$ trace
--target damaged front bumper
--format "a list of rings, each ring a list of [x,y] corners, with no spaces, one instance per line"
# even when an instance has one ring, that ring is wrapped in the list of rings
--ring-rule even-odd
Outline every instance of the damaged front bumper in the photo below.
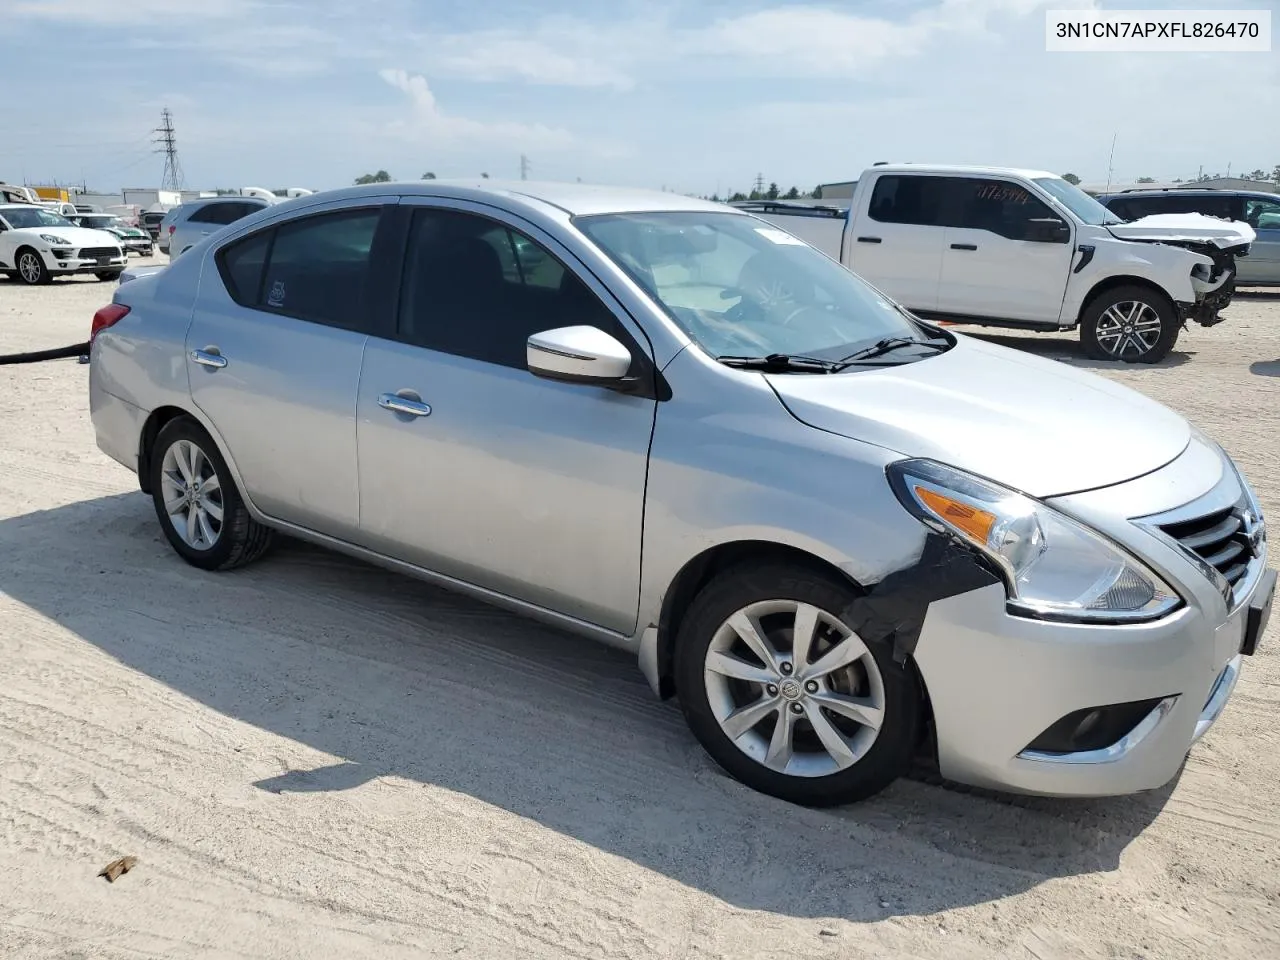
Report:
[[[1214,271],[1192,272],[1191,285],[1196,297],[1194,302],[1180,302],[1176,304],[1181,322],[1193,321],[1205,327],[1220,323],[1224,318],[1219,314],[1234,298],[1236,271],[1233,263]]]

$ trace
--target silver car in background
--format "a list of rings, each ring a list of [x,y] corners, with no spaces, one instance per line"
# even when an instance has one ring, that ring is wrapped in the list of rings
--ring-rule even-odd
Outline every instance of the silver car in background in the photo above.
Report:
[[[1274,585],[1259,502],[1224,450],[1163,406],[1098,376],[946,331],[915,318],[827,257],[762,219],[720,205],[663,193],[556,185],[432,182],[364,186],[315,195],[254,214],[160,272],[127,282],[94,318],[89,397],[99,448],[136,473],[175,552],[199,569],[226,570],[259,558],[282,531],[512,608],[632,652],[657,695],[676,696],[694,734],[715,760],[750,787],[811,806],[851,802],[883,790],[922,751],[931,751],[946,778],[1046,796],[1122,794],[1168,783],[1194,743],[1220,715],[1266,624]]]
[[[176,257],[185,252],[197,243],[228,225],[270,206],[269,202],[258,198],[235,196],[226,196],[187,202],[168,211],[160,223],[157,240],[157,244],[161,252]]]

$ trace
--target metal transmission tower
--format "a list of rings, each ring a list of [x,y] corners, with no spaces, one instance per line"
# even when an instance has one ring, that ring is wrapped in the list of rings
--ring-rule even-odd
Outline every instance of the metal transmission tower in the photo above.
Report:
[[[157,135],[153,141],[158,145],[155,152],[165,154],[165,166],[162,180],[161,189],[176,191],[181,191],[184,185],[182,169],[177,154],[176,135],[170,110],[166,107],[162,112],[162,126],[152,131]]]
[[[755,182],[755,187],[754,192],[763,197],[765,191],[764,186],[763,174],[758,173]]]
[[[527,156],[521,154],[520,159],[520,164],[521,180],[528,180],[528,172],[531,165]]]

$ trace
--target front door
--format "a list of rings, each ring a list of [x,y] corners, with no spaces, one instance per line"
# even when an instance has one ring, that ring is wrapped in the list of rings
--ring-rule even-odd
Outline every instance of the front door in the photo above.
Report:
[[[355,402],[369,314],[365,288],[375,236],[387,199],[381,199],[263,229],[207,256],[186,342],[186,358],[193,401],[211,422],[242,479],[246,496],[267,516],[338,537],[353,536],[358,527]]]
[[[1280,197],[1273,199],[1248,197],[1245,202],[1245,219],[1255,229],[1256,237],[1251,246],[1249,255],[1237,260],[1238,274],[1237,283],[1244,286],[1250,283],[1271,284],[1280,284]]]
[[[1061,242],[1045,242],[1028,239],[1034,220],[1065,219],[1019,183],[998,179],[955,177],[949,181],[948,227],[943,245],[937,309],[942,313],[1053,325],[1058,324],[1071,268],[1074,247],[1069,237]]]
[[[589,285],[569,267],[573,257],[530,224],[497,218],[490,208],[442,201],[404,203],[409,214],[395,338],[370,338],[365,353],[357,403],[361,540],[368,547],[468,583],[626,635],[634,630],[637,615],[645,480],[657,401],[601,388],[552,382],[533,376],[526,367],[526,339],[538,331],[582,324],[600,326],[638,352],[645,339],[593,279]]]

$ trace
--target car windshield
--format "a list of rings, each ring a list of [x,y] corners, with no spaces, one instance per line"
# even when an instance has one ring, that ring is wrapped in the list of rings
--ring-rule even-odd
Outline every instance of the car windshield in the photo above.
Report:
[[[730,212],[699,211],[593,215],[574,218],[575,225],[653,298],[698,345],[714,357],[764,357],[782,355],[835,361],[891,337],[930,343],[931,332],[839,264],[803,242],[757,218]],[[899,353],[893,358],[897,362],[912,358]]]
[[[64,217],[48,210],[33,206],[29,208],[19,207],[9,207],[0,209],[0,215],[15,229],[47,227],[73,227],[72,223]]]
[[[1084,223],[1093,226],[1125,223],[1122,219],[1089,194],[1067,181],[1056,177],[1037,178],[1033,181],[1047,192],[1057,203],[1068,210]]]

